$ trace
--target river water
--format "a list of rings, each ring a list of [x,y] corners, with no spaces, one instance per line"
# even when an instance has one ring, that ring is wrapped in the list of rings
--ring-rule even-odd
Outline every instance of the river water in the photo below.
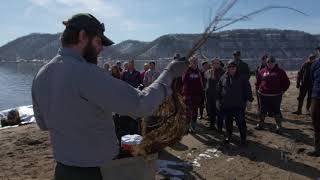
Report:
[[[11,108],[19,106],[28,105],[32,104],[31,95],[31,89],[32,81],[34,76],[38,70],[43,64],[25,63],[0,63],[0,111],[2,110]]]

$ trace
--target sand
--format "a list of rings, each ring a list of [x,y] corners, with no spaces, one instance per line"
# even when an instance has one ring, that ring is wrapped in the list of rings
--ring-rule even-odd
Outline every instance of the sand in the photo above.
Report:
[[[247,148],[240,148],[238,145],[238,139],[239,135],[235,126],[235,143],[225,146],[221,143],[223,138],[222,136],[208,129],[208,121],[204,119],[199,121],[199,125],[197,130],[197,134],[190,134],[184,137],[181,142],[160,152],[160,158],[181,162],[188,162],[192,163],[196,159],[201,159],[192,167],[180,169],[186,174],[183,176],[178,176],[182,179],[273,179],[313,179],[320,178],[320,158],[310,157],[306,155],[307,151],[312,150],[313,140],[313,132],[311,118],[305,114],[299,116],[291,114],[297,107],[297,90],[294,83],[295,72],[288,72],[291,82],[290,88],[284,96],[282,105],[283,115],[285,119],[283,123],[284,131],[280,134],[275,133],[275,123],[273,118],[266,118],[267,125],[265,130],[259,131],[255,130],[254,127],[258,121],[256,115],[256,99],[252,105],[252,109],[247,112],[248,138],[249,143]],[[36,124],[32,124],[13,128],[0,130],[0,179],[20,180],[33,179],[47,180],[53,177],[55,163],[53,157],[50,143],[47,132],[40,131]],[[208,153],[208,149],[215,150],[214,153]],[[206,154],[211,157],[206,158],[201,154]],[[157,179],[163,179],[163,176],[157,176]],[[283,157],[282,154],[287,154],[287,158]]]

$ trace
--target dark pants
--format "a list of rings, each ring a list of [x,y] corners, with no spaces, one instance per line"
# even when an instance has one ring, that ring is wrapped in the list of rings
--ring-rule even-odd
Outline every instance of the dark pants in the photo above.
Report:
[[[299,95],[297,99],[298,99],[298,111],[300,111],[301,112],[303,104],[304,99],[307,94],[307,99],[306,110],[309,110],[311,105],[311,100],[312,88],[307,87],[303,86],[301,86],[299,91]]]
[[[280,108],[281,108],[282,96],[282,95],[271,96],[267,96],[260,94],[259,93],[260,109],[260,115],[265,116],[268,114],[271,114],[275,116],[273,117],[282,117],[282,114]]]
[[[206,95],[206,101],[207,111],[210,123],[210,127],[216,126],[214,125],[217,124],[217,126],[218,130],[222,130],[223,124],[223,120],[221,116],[221,114],[217,108],[217,100],[215,96],[207,92]]]
[[[311,103],[311,115],[314,128],[314,138],[315,150],[320,152],[320,99],[312,98]]]
[[[202,93],[201,98],[199,106],[199,110],[200,118],[203,118],[203,114],[205,105],[206,98],[205,97],[205,92],[203,92],[203,95]]]
[[[223,109],[222,112],[223,118],[225,121],[226,129],[227,133],[227,137],[231,138],[233,130],[233,120],[235,120],[239,130],[240,134],[241,141],[246,141],[247,132],[247,128],[245,119],[245,115],[243,112],[243,108],[233,108],[229,109]]]
[[[102,180],[102,177],[101,172],[99,167],[82,167],[68,166],[58,162],[55,169],[54,180]]]
[[[187,107],[186,112],[187,110],[187,118],[190,120],[191,124],[190,124],[192,128],[195,128],[198,114],[198,108],[200,107],[201,99],[202,97],[199,95],[196,95],[192,96],[184,97],[184,100]]]

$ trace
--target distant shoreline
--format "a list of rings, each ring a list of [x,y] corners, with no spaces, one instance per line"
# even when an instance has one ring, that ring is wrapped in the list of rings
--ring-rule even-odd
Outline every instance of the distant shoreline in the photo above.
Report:
[[[44,64],[48,62],[50,60],[18,60],[14,61],[0,60],[0,63],[35,63]]]

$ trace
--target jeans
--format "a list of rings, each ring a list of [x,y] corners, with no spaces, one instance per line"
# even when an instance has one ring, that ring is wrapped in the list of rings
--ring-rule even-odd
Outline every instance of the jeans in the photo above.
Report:
[[[218,109],[216,103],[217,105],[217,100],[215,96],[208,93],[206,93],[206,99],[207,111],[210,123],[210,127],[216,126],[214,125],[217,124],[217,126],[218,130],[222,130],[223,124],[223,120],[221,116],[221,114]]]

